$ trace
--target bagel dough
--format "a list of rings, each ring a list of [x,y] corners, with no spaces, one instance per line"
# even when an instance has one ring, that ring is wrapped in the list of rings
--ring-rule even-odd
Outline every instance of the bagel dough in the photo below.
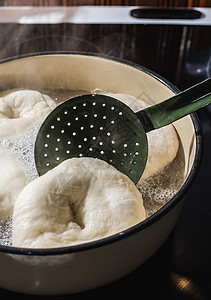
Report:
[[[2,147],[0,149],[0,187],[0,219],[2,220],[8,217],[8,216],[12,216],[14,204],[18,196],[22,189],[26,186],[27,182],[27,177],[24,168],[18,160],[15,154],[6,149]]]
[[[146,179],[152,176],[158,172],[166,166],[173,161],[177,154],[179,146],[179,141],[176,132],[174,128],[171,124],[164,127],[151,131],[147,133],[148,145],[148,157],[145,170],[142,175],[141,179]],[[129,95],[121,94],[117,94],[107,93],[106,95],[110,96],[119,100],[127,105],[135,112],[136,112],[150,106],[144,101]]]
[[[145,217],[145,211],[141,194],[136,188],[133,182],[126,176],[104,161],[94,158],[72,158],[63,162],[59,165],[42,176],[36,179],[27,185],[20,194],[15,204],[13,216],[13,246],[33,248],[45,248],[69,246],[99,239],[122,231],[142,221]]]
[[[0,138],[7,138],[13,136],[17,136],[21,134],[26,130],[30,128],[33,124],[37,123],[42,122],[47,115],[56,107],[56,104],[49,96],[41,94],[40,92],[31,90],[17,90],[19,91],[14,91],[0,98]]]

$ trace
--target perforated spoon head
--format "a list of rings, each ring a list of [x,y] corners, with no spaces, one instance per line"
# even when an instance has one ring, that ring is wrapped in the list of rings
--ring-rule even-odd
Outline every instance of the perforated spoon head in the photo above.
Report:
[[[120,171],[125,174],[135,183],[137,183],[145,167],[148,154],[148,146],[146,134],[140,121],[131,109],[121,102],[108,96],[92,94],[94,95],[83,95],[67,101],[59,105],[51,112],[43,123],[38,133],[35,145],[35,159],[36,165],[39,175],[42,175],[65,160],[74,157],[92,157],[102,159],[115,167]]]

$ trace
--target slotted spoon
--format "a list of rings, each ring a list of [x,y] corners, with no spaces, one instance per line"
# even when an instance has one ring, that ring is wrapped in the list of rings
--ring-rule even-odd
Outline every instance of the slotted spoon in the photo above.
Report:
[[[106,161],[128,176],[135,183],[137,183],[145,168],[148,154],[148,145],[146,133],[152,130],[167,125],[196,110],[210,103],[211,103],[211,79],[208,79],[160,103],[135,113],[127,106],[121,102],[108,96],[96,94],[84,95],[73,98],[57,106],[48,116],[43,123],[37,135],[35,146],[35,158],[36,166],[40,176],[66,159],[74,157],[90,157],[99,158]]]

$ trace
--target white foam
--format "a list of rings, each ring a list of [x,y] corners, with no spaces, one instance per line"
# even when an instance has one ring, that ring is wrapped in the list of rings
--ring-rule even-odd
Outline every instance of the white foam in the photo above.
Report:
[[[26,132],[21,136],[16,138],[10,138],[4,139],[1,143],[2,146],[15,153],[23,165],[24,165],[26,173],[27,176],[29,181],[31,181],[38,177],[38,175],[35,164],[34,157],[34,147],[37,134],[40,127],[40,125],[36,124],[35,126]]]
[[[146,212],[146,216],[148,217],[155,213],[173,198],[179,190],[184,182],[185,175],[185,171],[184,154],[182,146],[180,144],[179,150],[175,159],[171,163],[161,170],[156,174],[144,180],[140,180],[137,185],[138,190],[142,193],[142,195]]]
[[[0,220],[0,244],[6,246],[11,246],[12,244],[12,217],[9,217],[4,220]]]

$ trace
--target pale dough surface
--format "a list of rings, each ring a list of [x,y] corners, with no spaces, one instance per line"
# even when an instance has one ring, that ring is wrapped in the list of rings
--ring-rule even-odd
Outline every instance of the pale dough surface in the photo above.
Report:
[[[18,160],[16,155],[7,149],[0,147],[0,219],[2,220],[7,217],[12,215],[13,211],[14,204],[19,194],[24,187],[27,183],[27,177],[25,173],[24,168]]]
[[[176,131],[172,125],[170,125],[157,129],[147,133],[148,143],[148,157],[146,167],[141,179],[146,179],[151,176],[152,176],[158,172],[166,166],[173,161],[177,154],[179,146],[179,143]],[[136,112],[149,106],[146,102],[129,95],[121,94],[117,94],[107,93],[106,95],[113,97],[121,101],[127,105],[135,112]]]
[[[63,162],[59,165],[42,176],[36,179],[27,185],[20,194],[14,206],[13,221],[13,245],[18,247],[41,248],[59,247],[73,245],[95,240],[120,232],[142,221],[145,217],[145,212],[142,197],[131,180],[112,166],[101,160],[93,158],[73,158]]]
[[[0,138],[5,138],[17,136],[21,134],[26,130],[30,128],[33,124],[38,123],[43,121],[44,119],[56,106],[55,102],[48,96],[44,95],[37,91],[29,90],[20,90],[16,91],[12,91],[9,93],[0,97]]]

